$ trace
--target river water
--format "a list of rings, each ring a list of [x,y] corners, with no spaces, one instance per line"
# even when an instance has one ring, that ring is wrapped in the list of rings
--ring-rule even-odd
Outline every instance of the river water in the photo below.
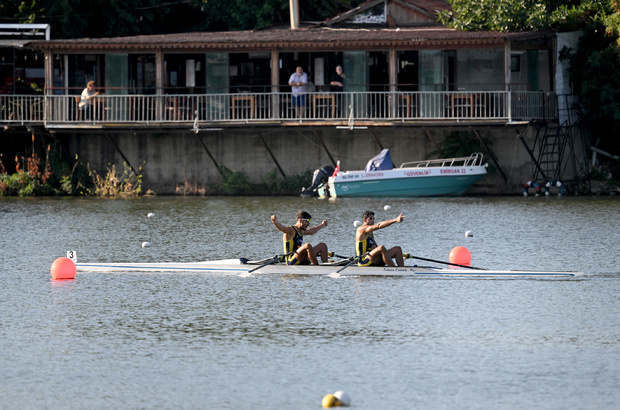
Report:
[[[620,199],[615,197],[561,198],[466,198],[403,200],[360,199],[331,201],[295,198],[197,198],[157,197],[129,200],[58,198],[30,199],[0,198],[0,409],[320,409],[322,396],[340,390],[348,391],[355,409],[617,409],[620,405],[620,270],[618,259]],[[367,209],[376,211],[378,222],[404,213],[406,220],[376,233],[379,244],[397,245],[416,256],[446,261],[453,246],[463,245],[472,252],[472,265],[497,269],[574,270],[588,274],[579,278],[351,278],[293,277],[267,274],[244,278],[207,274],[79,274],[74,281],[52,281],[48,270],[55,259],[74,249],[80,262],[193,261],[242,257],[253,259],[269,257],[282,252],[281,234],[270,224],[270,215],[276,214],[282,223],[293,223],[295,213],[302,208],[313,215],[312,225],[326,218],[330,225],[308,240],[313,244],[324,240],[337,254],[352,255],[354,244],[354,222]],[[147,240],[152,247],[140,247]]]

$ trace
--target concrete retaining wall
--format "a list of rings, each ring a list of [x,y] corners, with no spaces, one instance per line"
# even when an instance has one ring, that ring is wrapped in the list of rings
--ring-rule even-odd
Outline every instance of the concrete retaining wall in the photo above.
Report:
[[[190,130],[178,132],[107,134],[113,139],[130,163],[136,168],[144,163],[143,174],[144,188],[153,190],[158,194],[173,194],[187,183],[200,188],[220,180],[219,173],[195,134]],[[369,130],[306,129],[300,128],[259,130],[284,172],[288,175],[301,174],[309,169],[314,170],[323,165],[333,165],[321,143],[321,138],[334,159],[341,161],[341,169],[348,170],[363,169],[369,159],[379,153],[381,149]],[[258,129],[227,129],[222,131],[202,132],[198,134],[217,162],[233,170],[243,172],[256,182],[277,168],[259,134]],[[531,160],[513,128],[504,127],[478,129],[481,136],[490,140],[492,149],[510,182],[506,183],[499,172],[488,175],[468,191],[467,194],[520,194],[522,184],[532,178],[533,166]],[[436,147],[423,129],[387,128],[373,128],[372,131],[383,146],[391,150],[393,162],[398,166],[403,162],[427,159]],[[109,164],[115,164],[117,169],[121,171],[124,160],[104,133],[89,134],[70,134],[70,151],[99,172],[103,172]],[[439,143],[454,129],[430,129],[431,136]],[[529,146],[534,146],[535,129],[521,127],[520,131],[524,136]],[[486,161],[493,165],[488,153],[484,153]]]

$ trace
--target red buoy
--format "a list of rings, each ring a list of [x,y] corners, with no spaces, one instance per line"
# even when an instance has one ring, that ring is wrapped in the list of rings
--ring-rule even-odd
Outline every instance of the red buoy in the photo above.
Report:
[[[470,251],[466,248],[462,246],[457,246],[450,251],[449,258],[449,262],[455,264],[470,266],[471,260],[471,255]]]
[[[74,263],[71,259],[65,257],[61,257],[56,259],[51,266],[50,272],[53,279],[74,279],[76,275],[76,267]]]

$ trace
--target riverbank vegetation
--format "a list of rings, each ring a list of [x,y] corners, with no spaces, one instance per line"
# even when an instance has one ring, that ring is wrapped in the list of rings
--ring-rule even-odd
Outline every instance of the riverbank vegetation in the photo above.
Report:
[[[273,196],[298,195],[302,188],[310,186],[311,184],[313,172],[309,170],[300,175],[289,175],[283,178],[274,170],[261,178],[260,182],[256,183],[252,182],[244,172],[232,170],[221,164],[218,169],[220,173],[221,178],[220,182],[202,186],[193,181],[193,183],[186,180],[184,184],[178,185],[176,189],[176,194],[185,196],[196,195],[253,196]]]
[[[102,175],[91,169],[88,164],[84,165],[77,155],[71,162],[67,157],[62,155],[62,149],[56,144],[48,144],[45,150],[45,159],[35,150],[35,138],[33,134],[32,141],[33,148],[28,156],[15,156],[15,173],[9,174],[0,156],[0,196],[89,196],[112,197],[133,197],[147,195],[154,195],[153,191],[142,189],[142,166],[135,172],[125,163],[123,174],[117,173],[114,165],[109,166],[106,173]]]

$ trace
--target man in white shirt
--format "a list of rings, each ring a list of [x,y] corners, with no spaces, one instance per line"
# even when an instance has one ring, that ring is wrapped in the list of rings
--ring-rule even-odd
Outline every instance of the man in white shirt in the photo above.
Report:
[[[96,96],[97,96],[101,93],[95,91],[94,87],[96,83],[93,81],[89,81],[86,88],[82,92],[80,101],[79,108],[83,110],[85,115],[84,116],[85,119],[88,120],[92,119],[93,115],[93,104],[91,100]]]
[[[292,96],[293,106],[296,107],[296,114],[298,118],[303,118],[305,115],[305,98],[306,86],[308,81],[307,74],[303,70],[301,66],[297,66],[295,74],[294,72],[289,79],[289,84],[292,88]],[[299,111],[301,106],[301,112]]]

